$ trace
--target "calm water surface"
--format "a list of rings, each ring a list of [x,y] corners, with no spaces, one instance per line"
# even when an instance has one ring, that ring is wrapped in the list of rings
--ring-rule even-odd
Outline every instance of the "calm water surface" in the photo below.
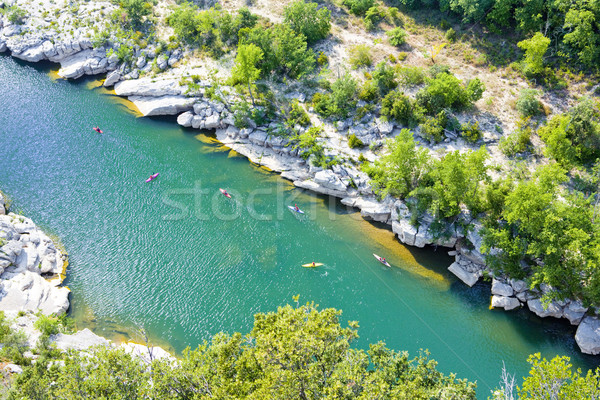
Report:
[[[256,167],[203,134],[179,128],[173,121],[138,118],[123,102],[90,81],[70,82],[54,81],[47,70],[36,69],[0,55],[0,187],[13,199],[13,209],[26,215],[60,239],[70,255],[67,283],[73,293],[71,312],[80,328],[90,327],[98,333],[118,339],[127,336],[140,340],[136,330],[143,327],[154,341],[180,351],[187,346],[193,347],[220,331],[250,331],[254,313],[274,310],[300,293],[301,302],[314,301],[321,306],[343,309],[342,320],[360,321],[358,347],[384,339],[389,347],[415,354],[421,349],[429,349],[443,372],[456,372],[458,377],[477,381],[479,397],[484,399],[497,384],[503,361],[519,378],[528,372],[526,360],[529,353],[540,352],[546,357],[568,354],[576,366],[587,368],[598,365],[598,359],[581,355],[573,338],[574,329],[564,322],[542,320],[525,311],[511,312],[489,311],[489,285],[480,283],[470,290],[445,270],[452,261],[442,249],[408,249],[399,244],[388,229],[367,222],[337,202],[292,188],[285,179]],[[394,267],[389,270],[373,259],[372,252],[385,256]],[[308,213],[301,218],[284,207],[295,202]],[[315,270],[299,266],[312,260],[326,264]],[[218,194],[220,187],[231,189],[232,201]],[[161,172],[158,180],[148,184],[143,181],[153,172]],[[96,134],[91,127],[100,126],[105,134]]]

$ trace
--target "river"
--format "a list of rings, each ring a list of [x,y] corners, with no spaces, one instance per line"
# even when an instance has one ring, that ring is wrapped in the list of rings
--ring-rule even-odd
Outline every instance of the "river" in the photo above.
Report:
[[[270,311],[290,302],[297,293],[301,302],[313,301],[321,306],[343,309],[342,322],[355,319],[360,323],[358,347],[384,339],[389,347],[415,354],[428,348],[442,371],[478,382],[478,396],[483,400],[498,383],[503,361],[519,380],[528,372],[527,355],[540,351],[543,356],[568,355],[577,367],[597,367],[598,358],[581,355],[573,338],[574,330],[566,321],[543,320],[524,310],[509,313],[489,309],[489,284],[481,282],[469,289],[446,271],[452,260],[442,248],[415,249],[403,247],[386,227],[361,220],[359,214],[330,199],[295,189],[286,181],[226,149],[208,135],[178,127],[172,119],[139,118],[119,99],[90,81],[67,82],[53,79],[48,65],[36,68],[0,55],[0,188],[13,199],[12,209],[22,213],[60,239],[70,256],[67,282],[73,293],[71,313],[80,328],[89,327],[106,337],[142,339],[137,330],[144,328],[152,341],[178,352],[189,346],[193,347],[220,331],[248,333],[255,313]],[[304,217],[290,212],[285,206],[296,203],[307,212]],[[373,258],[372,253],[386,256],[393,267],[388,269]],[[325,264],[312,270],[299,265],[313,261]],[[220,186],[228,189],[234,198],[228,199],[218,193]],[[143,182],[153,172],[161,173],[151,184]],[[104,134],[93,132],[92,126],[100,126]]]

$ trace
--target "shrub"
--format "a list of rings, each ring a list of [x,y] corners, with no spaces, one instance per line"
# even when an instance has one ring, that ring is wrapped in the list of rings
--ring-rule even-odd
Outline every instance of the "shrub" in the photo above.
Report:
[[[398,84],[395,79],[395,72],[393,68],[382,61],[376,67],[372,74],[373,82],[377,85],[379,92],[380,96],[385,96],[391,90],[396,88]]]
[[[54,317],[47,316],[42,314],[40,314],[37,321],[34,323],[34,327],[40,331],[43,335],[48,336],[59,333],[60,325],[58,318]]]
[[[353,69],[357,69],[361,67],[370,66],[372,65],[372,60],[369,46],[365,45],[356,45],[349,50],[350,56],[349,62]]]
[[[446,31],[445,38],[451,43],[452,43],[456,41],[457,35],[456,31],[452,28],[450,28]]]
[[[382,99],[381,115],[407,126],[414,126],[419,120],[421,116],[421,109],[413,103],[410,99],[402,93],[397,91],[392,91]]]
[[[543,62],[543,58],[551,41],[538,31],[532,38],[519,42],[518,45],[521,49],[525,50],[525,57],[522,63],[523,71],[526,75],[537,75],[542,73],[544,69]]]
[[[290,25],[294,31],[305,36],[308,44],[311,44],[327,36],[331,27],[331,13],[327,7],[322,7],[318,9],[318,3],[306,3],[302,0],[296,0],[285,7],[284,14],[284,22]]]
[[[343,0],[342,4],[349,8],[350,12],[355,15],[359,16],[363,16],[374,4],[374,0]]]
[[[365,145],[364,144],[355,134],[351,134],[348,138],[348,144],[350,148],[355,148],[362,147]]]
[[[346,118],[351,110],[353,110],[356,104],[356,97],[358,93],[358,86],[355,80],[348,74],[346,74],[334,82],[331,87],[331,94],[326,94],[316,93],[312,99],[315,110],[318,114],[324,117],[333,116],[339,118]]]
[[[9,7],[7,11],[8,17],[9,22],[16,25],[20,25],[24,23],[28,16],[28,12],[25,10],[15,5],[10,7]]]
[[[326,54],[322,51],[320,51],[317,59],[317,63],[321,66],[325,66],[329,61],[329,60]]]
[[[368,9],[365,15],[364,20],[365,26],[368,31],[371,31],[375,29],[380,21],[385,17],[385,11],[381,10],[378,6],[373,6]]]
[[[428,85],[417,93],[417,101],[428,113],[433,114],[437,113],[443,109],[447,108],[455,110],[459,110],[471,106],[476,101],[480,99],[484,90],[483,83],[477,78],[471,81],[465,86],[460,80],[450,73],[443,72],[438,74],[435,78],[429,80]]]
[[[499,143],[499,147],[503,154],[504,154],[508,157],[512,157],[519,153],[522,153],[528,150],[531,145],[530,139],[532,132],[530,125],[525,121],[520,122],[517,130],[509,135],[501,138]]]
[[[516,108],[520,113],[522,117],[531,117],[540,114],[543,109],[541,103],[537,98],[538,94],[538,91],[533,89],[523,89],[520,94],[519,98],[516,102]]]
[[[404,66],[397,69],[397,73],[399,80],[401,84],[408,87],[417,86],[423,84],[425,80],[425,76],[421,67],[413,66]]]
[[[386,32],[386,34],[391,45],[398,47],[402,45],[406,42],[406,31],[400,27],[396,27],[396,28],[390,30]]]
[[[426,117],[424,121],[421,126],[421,136],[426,139],[433,142],[437,143],[441,142],[444,138],[444,130],[448,122],[448,117],[446,112],[443,110],[438,113],[436,117]]]
[[[295,143],[293,147],[294,150],[298,149],[301,150],[300,156],[304,159],[308,159],[311,155],[315,155],[315,156],[319,161],[324,157],[323,152],[323,146],[319,143],[318,138],[323,134],[323,128],[320,126],[316,127],[312,127],[307,130],[303,133],[296,136],[294,140]]]
[[[461,128],[461,135],[469,142],[474,143],[479,140],[482,136],[482,134],[477,121],[473,121],[462,125]]]
[[[303,107],[299,104],[298,100],[293,100],[290,105],[288,116],[285,124],[289,127],[293,127],[299,125],[305,127],[310,124],[310,119]]]
[[[406,52],[399,52],[398,55],[398,59],[399,61],[403,61],[408,57],[408,53]]]
[[[371,79],[366,81],[362,86],[358,95],[360,100],[367,101],[372,101],[378,98],[379,94],[379,89],[376,83]]]

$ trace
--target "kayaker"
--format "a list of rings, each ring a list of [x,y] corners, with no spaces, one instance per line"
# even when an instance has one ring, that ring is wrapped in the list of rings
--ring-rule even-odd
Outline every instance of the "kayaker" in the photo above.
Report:
[[[315,267],[315,263],[313,260],[312,265],[314,267]]]
[[[299,211],[299,206],[298,208],[297,204],[295,204],[295,211]]]

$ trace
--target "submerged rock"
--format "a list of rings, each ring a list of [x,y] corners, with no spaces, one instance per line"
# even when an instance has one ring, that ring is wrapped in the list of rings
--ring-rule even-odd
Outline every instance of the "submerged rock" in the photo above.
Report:
[[[474,273],[469,272],[461,266],[458,262],[453,262],[448,268],[448,270],[457,276],[461,280],[466,284],[471,287],[479,280],[480,274],[476,272]]]
[[[503,308],[506,310],[511,310],[519,307],[521,303],[520,304],[519,300],[513,297],[494,295],[491,301],[491,306],[495,308]]]

